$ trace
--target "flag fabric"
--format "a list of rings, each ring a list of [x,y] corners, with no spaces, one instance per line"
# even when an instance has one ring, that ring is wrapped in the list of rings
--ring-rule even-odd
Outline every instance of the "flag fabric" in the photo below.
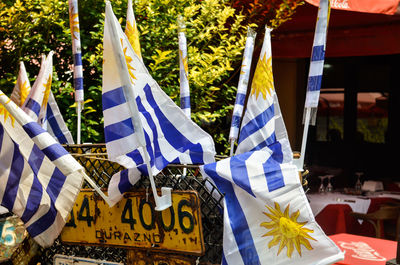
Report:
[[[42,62],[40,70],[36,80],[27,98],[23,104],[22,109],[35,121],[41,123],[45,117],[48,99],[51,91],[52,77],[52,60],[53,52],[51,51],[47,57],[42,56]]]
[[[104,33],[103,54],[104,59],[103,70],[103,83],[102,100],[104,119],[104,131],[108,156],[110,160],[116,162],[129,169],[113,176],[109,184],[108,193],[110,199],[115,203],[121,198],[123,193],[131,188],[135,184],[128,180],[135,180],[140,174],[148,175],[142,146],[144,146],[150,158],[153,174],[157,174],[170,163],[193,164],[201,164],[214,162],[215,148],[211,136],[205,132],[187,117],[183,111],[165,94],[148,72],[141,60],[137,57],[112,10],[111,4],[107,1]],[[138,110],[139,115],[133,116],[135,106]],[[140,133],[144,134],[144,142],[140,142]],[[139,131],[142,125],[143,131]]]
[[[179,27],[178,34],[179,54],[180,76],[180,102],[181,108],[184,112],[190,119],[191,116],[190,93],[188,77],[188,69],[187,46],[187,42],[186,38],[185,31],[186,26],[182,16],[178,16],[178,29]]]
[[[272,264],[276,265],[299,264],[309,265],[314,264],[331,264],[344,259],[344,254],[324,233],[315,220],[299,179],[298,169],[290,163],[280,163],[274,159],[272,152],[267,150],[243,153],[217,162],[201,166],[200,169],[203,177],[212,179],[221,193],[225,194],[224,200],[224,223],[222,264]]]
[[[272,59],[270,29],[266,27],[263,44],[260,55],[253,78],[245,112],[242,122],[239,137],[238,146],[235,153],[239,154],[251,151],[268,149],[272,149],[276,160],[280,162],[292,162],[293,156],[282,115],[281,114],[278,100],[274,86],[272,67]]]
[[[54,96],[52,92],[50,93],[47,106],[46,115],[46,119],[45,124],[41,127],[43,127],[61,144],[74,144],[74,139],[73,141],[72,135],[67,126],[63,118],[56,101]]]
[[[248,26],[247,37],[243,57],[240,75],[238,85],[235,103],[232,118],[229,136],[230,141],[236,141],[238,138],[240,123],[242,118],[247,90],[250,73],[252,58],[253,54],[255,37],[256,37],[256,32]]]
[[[18,76],[16,84],[14,88],[10,97],[11,101],[12,100],[20,107],[22,106],[28,96],[31,89],[31,87],[27,74],[23,61],[20,62],[20,67]]]
[[[311,124],[315,124],[315,121],[318,104],[322,79],[326,44],[327,31],[328,27],[330,10],[330,0],[321,0],[320,3],[314,36],[312,52],[310,60],[309,74],[308,78],[306,98],[305,105],[305,109],[310,108],[311,112]]]
[[[51,246],[60,233],[68,217],[82,184],[83,170],[82,166],[35,121],[33,120],[0,91],[0,203],[10,211],[19,216],[24,223],[29,234],[39,244],[43,247]]]
[[[135,17],[132,4],[132,0],[128,0],[127,12],[126,23],[125,33],[128,38],[129,42],[131,45],[134,51],[139,58],[142,59],[140,43],[139,38],[139,31],[138,31]]]
[[[75,100],[77,102],[84,102],[83,76],[83,72],[81,51],[81,47],[80,32],[79,23],[78,0],[68,0],[69,6],[69,14],[70,28],[72,40],[72,44],[74,67],[74,78]]]

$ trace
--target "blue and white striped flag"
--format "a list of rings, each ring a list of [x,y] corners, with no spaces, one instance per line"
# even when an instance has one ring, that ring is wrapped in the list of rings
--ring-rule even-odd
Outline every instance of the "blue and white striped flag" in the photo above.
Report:
[[[241,154],[210,164],[199,167],[203,176],[212,179],[220,191],[224,194],[224,219],[223,252],[222,264],[272,264],[276,265],[299,264],[309,265],[314,264],[331,264],[344,259],[344,254],[324,233],[315,220],[300,182],[297,168],[289,163],[280,164],[273,157],[272,152],[262,151],[255,151]]]
[[[42,57],[42,61],[40,70],[38,75],[27,98],[23,104],[21,108],[36,122],[41,123],[45,117],[48,99],[51,91],[52,77],[53,69],[52,71],[53,63],[52,58],[53,54],[52,50],[46,58],[43,54]]]
[[[191,118],[190,90],[188,76],[188,69],[187,46],[187,42],[185,32],[186,25],[182,16],[178,16],[178,32],[179,54],[180,78],[180,102],[181,108],[188,117]]]
[[[229,141],[237,141],[239,132],[239,128],[243,113],[245,100],[247,92],[249,76],[250,76],[250,72],[255,40],[256,36],[256,32],[248,26],[247,37],[243,57],[240,75],[238,85],[236,97],[232,118],[230,131],[229,136]],[[233,148],[233,146],[230,147]]]
[[[29,234],[43,247],[51,246],[60,233],[65,224],[81,186],[84,172],[82,166],[35,121],[33,120],[0,91],[0,203],[10,211],[19,216],[24,223]]]
[[[322,79],[324,62],[326,45],[326,40],[329,20],[330,10],[330,0],[320,0],[320,4],[318,14],[314,36],[312,52],[310,62],[309,72],[305,105],[305,109],[310,108],[311,112],[310,114],[311,124],[315,124],[315,120],[319,99],[321,85]]]
[[[245,113],[242,122],[236,154],[240,154],[250,151],[269,149],[274,151],[275,159],[281,162],[288,162],[292,161],[293,157],[284,122],[281,114],[277,96],[274,86],[272,67],[272,58],[270,29],[266,27],[263,44],[252,82],[251,89],[248,100]]]
[[[74,144],[74,139],[73,141],[72,135],[67,126],[63,118],[56,101],[54,96],[52,92],[50,92],[47,107],[46,114],[46,118],[45,122],[42,127],[43,127],[61,144]]]
[[[83,76],[83,72],[81,50],[81,45],[79,23],[78,0],[68,0],[69,6],[69,14],[70,28],[72,40],[72,44],[74,67],[74,78],[75,100],[77,102],[84,102]]]
[[[28,96],[31,89],[30,83],[27,74],[23,61],[20,62],[20,67],[18,76],[16,84],[14,88],[10,97],[11,100],[13,101],[20,107],[22,106]]]
[[[187,117],[183,111],[165,94],[148,72],[141,60],[137,57],[112,10],[111,4],[107,1],[104,33],[103,52],[103,84],[102,99],[104,119],[104,131],[108,156],[110,160],[114,161],[131,170],[122,172],[113,176],[108,186],[108,195],[114,203],[118,202],[124,192],[130,189],[141,174],[148,175],[143,152],[143,148],[138,148],[144,145],[151,161],[152,173],[156,174],[170,163],[195,164],[209,163],[214,161],[215,149],[211,136],[205,132]],[[140,142],[141,125],[144,131],[144,143]],[[139,111],[139,116],[133,116],[135,106]],[[130,73],[128,77],[123,73]]]

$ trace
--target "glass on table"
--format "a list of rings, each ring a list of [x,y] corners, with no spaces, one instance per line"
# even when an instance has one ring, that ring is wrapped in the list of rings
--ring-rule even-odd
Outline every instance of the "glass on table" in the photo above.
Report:
[[[355,191],[361,193],[362,187],[361,179],[360,178],[363,174],[363,172],[355,172],[356,177],[357,175],[357,180],[355,186]]]
[[[321,181],[318,192],[320,193],[324,193],[325,192],[324,179],[327,177],[325,176],[319,176],[319,177]]]
[[[335,175],[326,175],[326,176],[328,179],[328,183],[326,188],[326,192],[333,192],[333,185],[331,183],[331,178],[335,177],[333,176]]]

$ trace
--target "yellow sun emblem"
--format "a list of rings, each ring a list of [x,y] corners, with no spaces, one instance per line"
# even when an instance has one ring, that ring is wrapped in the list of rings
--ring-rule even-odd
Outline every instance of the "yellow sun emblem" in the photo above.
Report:
[[[259,225],[267,229],[271,229],[270,231],[263,235],[263,237],[268,236],[273,236],[273,238],[268,244],[268,249],[279,244],[279,247],[277,255],[279,255],[283,248],[287,247],[287,255],[290,259],[295,247],[300,256],[302,255],[301,249],[301,245],[303,245],[309,250],[313,249],[310,243],[307,239],[316,240],[307,234],[315,232],[310,229],[305,228],[304,225],[308,222],[297,222],[297,219],[300,214],[299,210],[293,213],[289,217],[289,203],[282,214],[279,204],[275,202],[275,209],[271,207],[266,206],[271,213],[262,212],[272,220],[269,222],[264,222]]]
[[[241,74],[245,74],[245,73],[242,69],[246,67],[247,66],[243,64],[241,67],[240,75]]]
[[[137,23],[133,22],[133,26],[129,21],[127,21],[126,30],[125,28],[125,33],[128,38],[129,41],[138,57],[141,58],[140,44],[139,39],[139,35],[136,24]]]
[[[180,58],[182,58],[182,61],[184,68],[186,76],[187,78],[188,74],[188,63],[187,56],[183,58],[183,52],[179,49]]]
[[[266,54],[264,54],[263,58],[259,60],[256,69],[253,79],[252,86],[252,94],[256,94],[256,100],[261,92],[261,95],[262,93],[264,99],[266,99],[267,93],[270,94],[274,88],[273,80],[272,67],[272,57],[268,58],[268,61],[266,58]]]
[[[73,39],[78,39],[77,34],[75,33],[79,33],[79,23],[78,12],[74,12],[74,8],[73,6],[69,15],[70,24],[70,28],[72,35]]]
[[[47,80],[47,81],[48,82],[43,84],[45,88],[42,104],[41,106],[43,107],[47,105],[48,99],[50,94],[52,81],[52,74],[50,74]]]
[[[10,114],[3,104],[0,103],[0,115],[3,115],[4,117],[4,122],[6,122],[8,118],[10,118],[12,126],[14,127],[14,123],[15,121],[14,117]],[[4,96],[6,94],[2,93],[1,92],[0,96]],[[7,104],[12,100],[8,99],[9,100],[5,103]]]
[[[130,75],[132,84],[134,84],[133,79],[137,79],[136,78],[133,73],[133,71],[136,69],[134,68],[129,64],[134,60],[131,57],[126,54],[127,48],[126,46],[124,49],[123,40],[124,39],[120,39],[121,43],[121,45],[123,48],[124,55],[125,59],[128,69],[129,75]]]
[[[29,87],[26,80],[22,85],[20,83],[20,106],[22,106],[28,96],[28,95],[30,91],[30,85]]]

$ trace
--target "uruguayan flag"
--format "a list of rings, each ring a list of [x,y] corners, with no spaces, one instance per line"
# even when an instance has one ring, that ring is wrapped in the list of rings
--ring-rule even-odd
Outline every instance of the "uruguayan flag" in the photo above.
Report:
[[[324,62],[326,43],[327,32],[329,20],[330,8],[330,0],[321,0],[320,3],[317,20],[314,37],[313,44],[312,52],[310,62],[309,72],[305,105],[305,108],[312,108],[311,119],[311,123],[315,124],[316,111],[318,106],[321,85],[322,79]]]
[[[210,177],[224,196],[224,220],[223,253],[222,264],[272,264],[276,265],[299,264],[309,265],[314,264],[331,264],[343,259],[345,255],[340,250],[324,233],[315,220],[300,182],[297,168],[290,163],[281,164],[274,159],[272,153],[267,151],[256,151],[245,153],[228,158],[215,163],[205,165],[200,167],[203,177]]]
[[[43,118],[45,118],[48,99],[51,91],[52,77],[52,60],[53,52],[50,52],[46,58],[43,54],[42,59],[42,64],[37,78],[29,94],[22,107],[23,110],[35,121],[42,123]]]
[[[123,181],[123,176],[131,176],[124,179],[133,180],[137,179],[129,173],[148,175],[141,146],[145,146],[150,159],[153,174],[157,173],[170,163],[193,164],[203,164],[213,162],[215,153],[214,143],[210,135],[205,132],[187,117],[183,111],[166,95],[150,75],[140,59],[136,55],[113,13],[110,3],[108,2],[106,8],[103,50],[104,61],[103,68],[103,83],[102,100],[104,119],[104,130],[107,150],[109,159],[131,169],[130,172],[119,173],[112,177],[108,190],[109,197],[115,203],[121,198],[122,194],[134,184],[130,181]],[[144,132],[144,143],[140,142],[139,134]],[[134,116],[136,105],[139,114]],[[143,131],[139,130],[142,125]],[[129,72],[129,75],[122,75]]]
[[[188,69],[187,46],[187,42],[185,32],[186,25],[182,16],[178,16],[178,26],[179,30],[178,32],[179,54],[180,76],[180,102],[181,108],[190,119],[191,116],[190,93],[189,83],[188,76]]]
[[[292,161],[292,153],[287,134],[283,119],[281,114],[277,96],[275,90],[272,69],[271,36],[270,35],[271,29],[266,27],[263,45],[261,50],[260,55],[251,85],[251,89],[241,127],[236,155],[250,151],[269,149],[273,150],[275,159],[281,162],[288,162]]]
[[[19,107],[22,106],[28,96],[31,89],[30,83],[27,74],[23,61],[20,62],[20,67],[18,76],[16,84],[10,97],[10,99],[14,101]]]
[[[139,37],[139,33],[138,31],[135,17],[132,4],[132,0],[128,0],[127,12],[126,23],[125,33],[133,49],[136,54],[140,59],[142,58]]]
[[[78,0],[69,0],[69,17],[71,34],[72,40],[72,44],[74,67],[74,77],[75,99],[76,102],[84,102],[83,76],[83,72],[81,50],[81,45],[79,23]]]
[[[0,199],[1,205],[20,217],[30,235],[43,247],[51,246],[60,233],[68,217],[74,202],[82,184],[83,168],[70,154],[33,120],[0,91]]]
[[[256,35],[255,31],[249,27],[247,33],[247,37],[243,57],[240,75],[238,85],[236,97],[232,118],[230,131],[229,136],[230,141],[236,141],[238,137],[239,132],[239,128],[243,113],[245,100],[247,92],[248,82],[250,74],[251,65],[254,47],[254,43]]]
[[[42,127],[46,129],[60,144],[74,144],[74,141],[70,132],[62,116],[54,96],[52,92],[50,93],[47,106],[46,115],[46,120]]]

